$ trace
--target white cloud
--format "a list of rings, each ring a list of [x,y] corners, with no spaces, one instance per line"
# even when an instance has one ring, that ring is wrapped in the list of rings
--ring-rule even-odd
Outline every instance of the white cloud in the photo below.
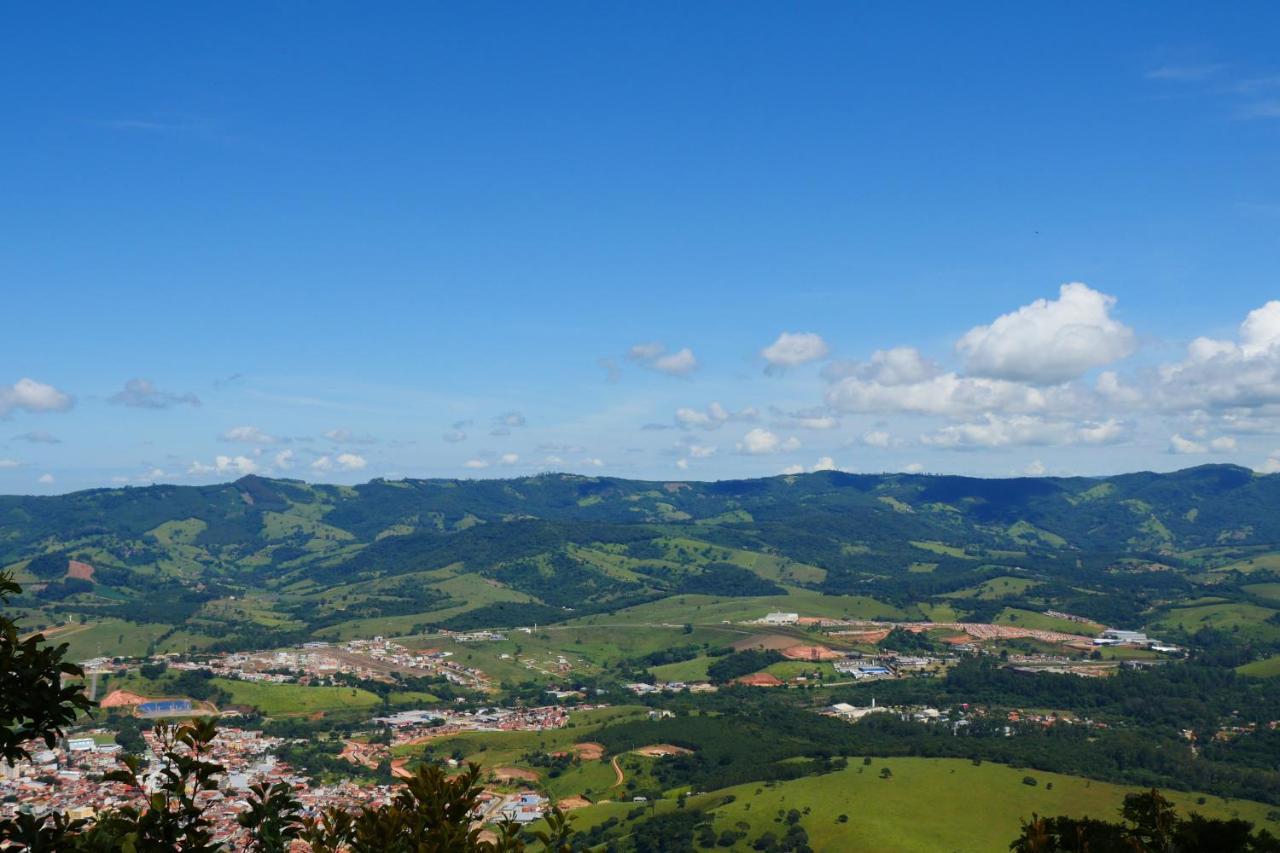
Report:
[[[1076,423],[1027,415],[999,416],[988,412],[983,420],[949,425],[920,438],[922,443],[937,447],[958,449],[1087,444],[1096,445],[1114,443],[1124,437],[1127,431],[1123,424],[1113,421]]]
[[[486,460],[477,458],[467,460],[464,464],[464,467],[471,469],[483,469],[489,467],[490,463]]]
[[[845,376],[828,387],[824,398],[830,407],[839,411],[867,413],[908,413],[957,416],[991,411],[1022,412],[1042,411],[1048,408],[1055,395],[1053,391],[998,379],[963,377],[947,372],[915,383],[889,384],[854,376]]]
[[[938,376],[943,372],[940,366],[925,357],[914,347],[896,347],[885,350],[876,350],[867,362],[847,361],[834,362],[823,369],[823,376],[833,382],[849,377],[880,385],[894,386],[917,384]]]
[[[688,375],[698,368],[698,362],[691,349],[685,347],[676,352],[658,357],[651,362],[649,366],[658,371],[670,375],[679,376]]]
[[[15,469],[23,466],[26,463],[10,458],[0,458],[0,470],[11,469]]]
[[[284,440],[268,433],[255,426],[238,426],[229,429],[220,434],[218,438],[222,441],[255,444],[281,444]]]
[[[1162,366],[1158,369],[1154,395],[1157,406],[1169,410],[1224,410],[1228,409],[1249,410],[1280,404],[1280,301],[1271,301],[1249,313],[1240,326],[1239,343],[1202,337],[1192,341],[1182,362]]]
[[[782,469],[781,474],[791,476],[805,473],[805,469],[803,465],[797,464],[793,464],[787,466]]]
[[[243,476],[254,473],[257,469],[257,464],[251,459],[242,455],[235,456],[217,455],[212,465],[205,464],[198,461],[193,461],[188,470],[189,474],[203,475],[207,474],[230,475]]]
[[[677,409],[674,417],[677,425],[683,428],[699,428],[707,430],[714,430],[730,422],[748,422],[755,421],[758,417],[758,413],[753,407],[746,407],[735,412],[729,411],[720,402],[713,402],[704,410],[700,410],[686,407]]]
[[[676,467],[682,470],[687,470],[689,466],[689,460],[682,458],[675,461]]]
[[[772,369],[784,369],[798,366],[826,357],[829,351],[827,344],[818,334],[806,332],[796,333],[782,332],[773,343],[761,350],[760,354]]]
[[[1204,444],[1184,437],[1178,434],[1175,434],[1170,437],[1169,448],[1169,453],[1182,455],[1187,454],[1202,454],[1208,452],[1208,447]]]
[[[688,446],[687,451],[690,458],[709,458],[716,454],[717,448],[713,446],[708,446],[693,444]]]
[[[585,464],[591,467],[603,467],[605,463],[602,459],[594,457],[590,457],[583,460]]]
[[[44,485],[52,485],[55,481],[54,476],[50,473],[44,473],[39,477],[37,482]]]
[[[1228,436],[1222,436],[1212,439],[1209,443],[1210,449],[1216,452],[1233,452],[1237,450],[1237,442],[1235,438]]]
[[[321,472],[340,471],[350,472],[360,470],[366,467],[368,461],[361,455],[350,453],[342,453],[335,456],[323,455],[312,461],[310,466],[313,470]]]
[[[544,464],[551,465],[560,465],[564,464],[563,458],[555,455],[548,455],[543,460]]]
[[[466,440],[467,436],[467,433],[461,430],[454,429],[444,433],[442,437],[444,441],[451,443],[457,443]]]
[[[1129,429],[1125,424],[1112,418],[1099,422],[1086,423],[1078,426],[1075,431],[1076,440],[1080,443],[1092,445],[1102,445],[1115,443],[1127,436]]]
[[[295,454],[293,450],[284,450],[277,453],[274,458],[274,466],[282,470],[288,470],[293,467]]]
[[[668,353],[664,344],[656,342],[633,345],[628,352],[628,359],[642,363],[653,370],[674,376],[684,376],[696,371],[699,362],[690,348],[686,347],[674,352]]]
[[[52,386],[27,378],[22,378],[10,386],[0,386],[0,418],[6,418],[16,411],[21,410],[29,412],[52,412],[69,410],[74,404],[74,398]]]
[[[868,446],[884,449],[890,447],[893,442],[893,437],[889,432],[881,430],[866,432],[862,437],[862,442]]]
[[[191,392],[181,394],[160,390],[150,380],[142,378],[133,378],[127,380],[122,390],[108,398],[109,403],[135,408],[154,409],[164,409],[179,405],[201,406],[201,401]]]
[[[912,462],[905,466],[903,470],[905,473],[912,474],[917,474],[924,471],[924,467],[922,463],[916,462]]]
[[[1273,451],[1263,463],[1259,467],[1255,469],[1258,473],[1265,474],[1273,474],[1280,473],[1280,449]]]
[[[1023,472],[1026,476],[1037,477],[1045,476],[1046,468],[1040,459],[1035,459],[1024,468]]]
[[[509,466],[517,464],[519,460],[519,455],[515,453],[506,453],[501,455],[500,460],[501,464]]]
[[[831,456],[823,456],[809,469],[814,472],[823,471],[830,471],[839,470]]]
[[[1040,384],[1056,384],[1079,377],[1090,370],[1122,359],[1135,351],[1134,331],[1109,316],[1116,299],[1077,282],[1061,285],[1058,300],[1041,299],[998,318],[989,325],[974,327],[960,339],[956,346],[971,374],[1001,379]]]
[[[798,449],[801,445],[797,438],[791,437],[784,440],[775,433],[762,428],[754,428],[744,435],[743,439],[736,445],[739,452],[751,455],[761,455],[789,451]]]

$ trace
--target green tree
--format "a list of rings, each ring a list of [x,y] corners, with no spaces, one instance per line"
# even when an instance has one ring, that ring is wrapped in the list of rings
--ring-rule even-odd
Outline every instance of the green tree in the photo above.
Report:
[[[92,704],[79,685],[63,685],[63,676],[84,677],[81,668],[65,660],[68,644],[52,645],[40,633],[20,640],[17,624],[0,614],[0,758],[11,764],[30,755],[24,743],[41,738],[49,748],[63,735],[63,727],[74,722],[80,712],[88,711]],[[7,573],[0,572],[0,604],[6,604],[11,596],[21,593],[21,589]]]

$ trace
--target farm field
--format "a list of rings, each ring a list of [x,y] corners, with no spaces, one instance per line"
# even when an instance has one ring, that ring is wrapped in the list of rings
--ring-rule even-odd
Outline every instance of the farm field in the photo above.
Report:
[[[924,853],[943,851],[982,853],[1004,850],[1019,831],[1022,817],[1064,814],[1113,819],[1124,795],[1137,789],[1069,776],[985,763],[977,767],[965,759],[875,758],[864,769],[859,760],[843,771],[773,784],[748,783],[689,798],[687,808],[709,808],[717,834],[747,823],[747,835],[728,850],[745,851],[766,830],[780,836],[787,825],[774,820],[790,809],[811,809],[800,821],[814,850],[867,850]],[[1164,791],[1184,815],[1193,810],[1211,817],[1239,817],[1275,831],[1280,828],[1266,817],[1274,808],[1257,802],[1208,796],[1204,805],[1196,805],[1197,794]],[[575,825],[581,832],[611,817],[624,818],[632,803],[606,803],[575,812]],[[657,812],[675,809],[675,800],[665,799],[654,804]],[[887,766],[893,775],[888,779],[880,779],[880,771]],[[729,793],[736,798],[732,804],[718,805]],[[1024,776],[1036,779],[1034,787],[1023,783]],[[838,823],[840,814],[848,815],[848,823]]]
[[[792,611],[804,616],[823,616],[836,618],[891,619],[919,618],[918,610],[910,612],[866,596],[824,595],[817,591],[788,587],[788,595],[782,596],[726,597],[695,594],[678,595],[659,601],[620,610],[615,613],[583,617],[570,623],[580,625],[642,623],[707,625],[723,621],[739,622],[761,618],[770,611]]]
[[[1242,634],[1272,640],[1280,638],[1280,627],[1267,621],[1278,611],[1246,602],[1219,602],[1195,606],[1174,608],[1152,622],[1151,626],[1158,630],[1180,629],[1193,632],[1205,626],[1226,631],[1238,631]]]
[[[1087,636],[1099,633],[1106,627],[1096,623],[1079,623],[1046,615],[1042,613],[1017,608],[1005,607],[994,619],[994,623],[1013,625],[1031,629],[1053,631]]]
[[[210,683],[228,692],[232,698],[232,703],[255,706],[268,716],[278,716],[313,713],[319,711],[372,708],[380,704],[379,696],[363,689],[343,687],[314,687],[292,684],[277,684],[250,682],[218,678],[213,678]]]
[[[1237,668],[1237,672],[1254,677],[1267,678],[1280,677],[1280,654],[1243,665]]]

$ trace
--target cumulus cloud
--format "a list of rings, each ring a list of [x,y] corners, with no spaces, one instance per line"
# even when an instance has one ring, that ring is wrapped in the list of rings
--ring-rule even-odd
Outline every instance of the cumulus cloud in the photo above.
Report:
[[[1156,405],[1166,409],[1253,409],[1280,404],[1280,301],[1271,301],[1249,313],[1240,326],[1238,342],[1201,337],[1193,340],[1181,362],[1159,367],[1154,393]]]
[[[1203,454],[1208,452],[1208,447],[1202,443],[1182,436],[1178,434],[1175,434],[1170,437],[1169,448],[1169,452],[1173,454]]]
[[[509,466],[517,464],[519,461],[519,455],[515,453],[505,453],[500,456],[499,460],[501,464]]]
[[[55,477],[50,473],[44,473],[38,478],[37,482],[43,485],[50,485],[55,483]]]
[[[1040,459],[1036,459],[1031,462],[1023,469],[1023,473],[1027,476],[1034,477],[1039,477],[1044,476],[1046,472],[1046,468]]]
[[[13,469],[23,467],[25,463],[11,458],[0,458],[0,470]]]
[[[989,412],[982,420],[948,425],[920,438],[923,444],[943,448],[958,449],[1087,444],[1096,445],[1113,443],[1122,439],[1126,434],[1126,426],[1114,420],[1078,423],[1029,415],[999,416]]]
[[[840,470],[834,461],[831,456],[824,456],[819,458],[815,464],[807,467],[800,464],[795,464],[789,465],[782,469],[781,473],[784,475],[796,475],[808,472],[809,473],[824,471],[836,471]]]
[[[674,417],[677,426],[685,429],[694,428],[709,430],[715,430],[730,422],[750,422],[758,419],[758,413],[753,407],[745,407],[735,412],[727,409],[720,402],[713,402],[704,409],[682,408],[676,410]]]
[[[352,453],[342,453],[335,456],[323,455],[313,460],[310,466],[313,470],[320,472],[329,472],[333,471],[350,472],[361,470],[366,467],[367,463],[365,457]]]
[[[825,398],[827,405],[838,411],[861,413],[911,413],[929,415],[961,416],[993,411],[1018,412],[1033,412],[1046,410],[1058,392],[1052,389],[1043,389],[1020,383],[997,379],[958,376],[954,373],[946,373],[916,382],[891,384],[851,375],[841,378],[827,388]]]
[[[1255,469],[1258,473],[1265,474],[1273,474],[1280,473],[1280,449],[1273,451],[1264,462]]]
[[[893,443],[893,437],[889,432],[881,430],[873,430],[862,435],[862,442],[868,446],[882,449],[890,447]]]
[[[136,408],[153,409],[164,409],[179,405],[200,406],[202,402],[191,392],[181,394],[165,391],[156,387],[152,381],[144,378],[134,378],[126,381],[123,389],[110,397],[108,401],[113,404]]]
[[[258,465],[251,459],[242,455],[233,456],[217,455],[212,465],[193,461],[188,469],[188,474],[201,475],[211,474],[243,476],[256,472]]]
[[[15,436],[13,439],[34,444],[58,444],[62,441],[47,431],[35,430],[37,431],[31,431]]]
[[[69,410],[74,404],[74,398],[50,385],[27,378],[21,378],[14,384],[7,386],[0,386],[0,418],[8,418],[14,411],[41,412],[53,412]]]
[[[486,459],[474,458],[464,462],[464,467],[471,469],[483,469],[489,467],[489,463]]]
[[[283,470],[288,470],[293,467],[295,455],[293,450],[287,449],[275,454],[273,461],[276,468]]]
[[[808,332],[792,333],[783,331],[774,342],[761,350],[760,354],[767,363],[767,368],[775,371],[795,367],[824,358],[828,355],[829,349],[825,341],[817,334]]]
[[[667,352],[665,345],[659,342],[651,342],[634,345],[628,350],[628,358],[656,371],[674,376],[684,376],[696,371],[699,362],[690,348],[685,347],[673,352]]]
[[[284,443],[285,439],[280,438],[254,426],[238,426],[226,430],[218,436],[221,441],[265,445]]]
[[[697,369],[698,362],[691,349],[686,347],[672,353],[661,356],[651,362],[649,366],[658,371],[670,375],[679,376],[688,375]]]
[[[971,375],[1038,384],[1056,384],[1077,378],[1092,369],[1112,363],[1131,354],[1136,346],[1134,332],[1110,316],[1116,299],[1077,282],[1061,285],[1058,300],[1041,299],[998,318],[990,324],[973,328],[960,339],[956,347]]]
[[[795,450],[802,445],[794,436],[784,439],[775,433],[762,428],[754,428],[744,435],[742,440],[736,446],[739,452],[750,455],[762,455]]]
[[[689,462],[688,459],[682,458],[675,461],[676,467],[682,470],[687,470],[689,466]]]
[[[912,462],[903,467],[903,472],[910,474],[917,474],[924,471],[924,464],[917,462]]]

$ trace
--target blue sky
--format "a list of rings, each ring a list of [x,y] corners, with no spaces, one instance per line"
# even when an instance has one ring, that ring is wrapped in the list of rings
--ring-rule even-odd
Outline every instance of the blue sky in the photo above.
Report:
[[[332,2],[12,9],[0,34],[0,284],[0,492],[57,492],[116,483],[216,482],[250,471],[347,483],[385,476],[507,476],[556,469],[650,478],[757,476],[824,467],[984,474],[1101,473],[1226,461],[1270,471],[1280,462],[1280,261],[1280,9],[1271,4],[891,5],[735,3],[380,5],[375,12]]]

